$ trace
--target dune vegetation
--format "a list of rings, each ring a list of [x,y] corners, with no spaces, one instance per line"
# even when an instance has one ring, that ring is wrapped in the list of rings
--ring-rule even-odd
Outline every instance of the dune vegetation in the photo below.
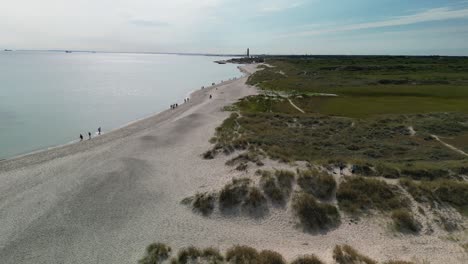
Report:
[[[192,246],[180,249],[177,254],[171,257],[172,253],[168,245],[161,243],[155,243],[147,248],[153,247],[139,263],[158,264],[162,263],[181,264],[288,264],[327,264],[323,260],[312,254],[297,257],[289,262],[279,253],[271,250],[263,250],[259,251],[252,247],[241,245],[236,245],[227,249],[224,254],[216,248],[211,247],[207,248],[199,248]],[[333,255],[334,263],[341,264],[378,264],[376,261],[362,254],[352,247],[348,245],[337,245],[333,251]],[[413,264],[413,262],[395,260],[384,262],[384,264]]]

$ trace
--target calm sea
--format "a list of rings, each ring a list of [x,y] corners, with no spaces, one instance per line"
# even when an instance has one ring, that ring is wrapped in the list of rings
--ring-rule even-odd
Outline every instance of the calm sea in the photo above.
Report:
[[[223,58],[218,57],[167,55],[139,54],[39,52],[8,52],[0,51],[0,159],[6,158],[48,147],[64,144],[77,139],[81,132],[85,137],[88,131],[93,133],[101,126],[104,132],[120,127],[131,121],[156,113],[168,108],[171,103],[180,102],[192,91],[204,86],[242,75],[233,64],[219,65],[212,62]]]

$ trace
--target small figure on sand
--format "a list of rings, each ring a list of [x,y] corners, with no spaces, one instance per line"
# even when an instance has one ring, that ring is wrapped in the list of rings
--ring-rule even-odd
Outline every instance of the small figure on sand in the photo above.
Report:
[[[210,93],[209,98],[210,99],[212,99],[212,95]]]
[[[91,139],[91,132],[88,132],[89,140]]]
[[[101,127],[99,127],[98,130],[98,135],[101,135]]]
[[[83,135],[81,133],[80,135],[79,138],[80,136],[80,141],[84,140],[83,139]]]
[[[184,103],[186,103],[186,99],[184,97]]]

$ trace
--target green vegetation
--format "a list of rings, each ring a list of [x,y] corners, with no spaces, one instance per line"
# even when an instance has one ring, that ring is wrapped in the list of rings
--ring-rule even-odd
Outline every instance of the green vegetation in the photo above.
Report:
[[[258,264],[260,256],[256,249],[246,246],[235,246],[227,250],[226,255],[226,259],[229,263],[234,264]]]
[[[297,258],[290,264],[325,264],[319,258],[314,255],[308,255]]]
[[[220,191],[219,196],[219,200],[220,208],[226,209],[227,208],[231,208],[240,205],[244,201],[245,201],[249,193],[250,186],[251,184],[251,180],[247,178],[241,178],[239,179],[233,179],[231,183],[227,185]]]
[[[213,194],[207,193],[197,193],[194,198],[193,204],[192,205],[195,211],[197,211],[201,213],[206,216],[212,213],[214,206],[215,198],[216,198]]]
[[[421,225],[413,216],[410,211],[409,211],[405,209],[397,209],[392,212],[391,216],[393,220],[395,228],[399,231],[401,232],[418,233],[421,229]]]
[[[260,258],[259,264],[286,264],[286,262],[283,256],[280,254],[274,251],[268,250],[262,250],[259,255],[259,260]]]
[[[281,189],[284,192],[288,195],[291,193],[293,184],[295,177],[295,173],[291,171],[285,170],[276,170],[275,173],[278,185]]]
[[[368,212],[371,210],[377,210],[385,212],[397,209],[407,208],[409,204],[408,199],[404,198],[400,193],[397,186],[388,184],[381,180],[358,177],[352,177],[341,183],[337,191],[337,198],[340,209],[345,210],[346,212],[358,214]]]
[[[468,58],[428,57],[339,57],[289,58],[280,58],[270,59],[266,62],[275,68],[266,68],[249,78],[249,84],[256,85],[265,90],[293,93],[313,97],[311,101],[307,98],[297,103],[303,109],[308,107],[312,108],[308,112],[318,112],[329,115],[343,115],[353,117],[364,117],[377,114],[402,114],[436,112],[468,112],[468,106],[465,102],[468,97],[467,83],[468,77]],[[310,96],[318,93],[337,94],[339,97],[326,97]]]
[[[298,171],[297,180],[291,172],[279,177],[282,172],[262,172],[259,191],[254,193],[253,200],[261,201],[262,193],[274,203],[285,205],[291,195],[295,179],[303,193],[295,196],[292,204],[296,215],[305,227],[313,229],[331,228],[327,224],[339,219],[339,213],[333,214],[335,207],[315,200],[328,201],[333,198],[335,190],[339,208],[348,213],[357,215],[378,212],[391,216],[397,229],[416,233],[419,226],[409,211],[409,200],[401,185],[420,203],[456,207],[464,216],[468,215],[467,179],[468,171],[468,157],[442,144],[437,138],[466,152],[468,146],[468,58],[444,57],[334,56],[267,57],[265,62],[274,67],[262,66],[262,70],[250,76],[248,83],[261,89],[261,94],[244,98],[230,108],[233,112],[217,130],[211,142],[216,145],[204,155],[209,159],[220,153],[230,154],[238,150],[242,153],[226,163],[240,170],[247,170],[247,164],[263,165],[260,159],[269,158],[285,163],[305,161],[313,168],[320,166],[329,172],[323,173],[312,171]],[[231,187],[225,190],[226,204],[243,204],[251,189]],[[339,187],[330,173],[340,167],[352,173],[352,177],[337,175],[345,178]],[[453,221],[440,214],[440,218],[449,230]],[[401,181],[400,186],[391,180],[377,180],[372,177],[392,179],[409,178]],[[430,206],[434,210],[440,207]]]
[[[170,263],[173,264],[285,264],[287,263],[282,255],[274,251],[268,250],[257,251],[256,249],[248,246],[237,245],[228,249],[224,256],[218,249],[210,247],[203,249],[197,248],[192,246],[180,249],[176,257],[172,257]],[[337,245],[333,252],[333,257],[337,264],[376,264],[376,262],[367,257],[362,255],[350,246],[346,245],[339,246]],[[151,264],[155,264],[164,263],[171,255],[171,248],[165,244],[159,243],[154,243],[147,247],[147,255],[138,263]],[[319,258],[314,255],[307,255],[298,257],[290,263],[293,264],[325,264]],[[389,261],[384,264],[412,264],[411,262],[397,261]]]
[[[146,254],[143,259],[142,259],[138,262],[141,264],[157,264],[162,263],[169,257],[171,252],[171,248],[168,246],[164,244],[160,243],[153,243],[146,248]]]
[[[450,180],[424,181],[414,181],[407,179],[401,179],[400,184],[413,196],[415,200],[419,202],[432,204],[437,203],[443,203],[448,204],[458,209],[461,214],[468,215],[468,182],[464,181]]]
[[[337,226],[340,222],[340,216],[338,211],[336,207],[330,204],[322,203],[317,202],[313,196],[309,194],[305,193],[297,193],[293,198],[293,202],[292,207],[296,215],[299,219],[302,226],[307,230],[313,231],[317,231],[326,230]]]
[[[348,245],[337,245],[334,249],[333,253],[333,257],[337,263],[338,264],[377,264],[377,262],[357,252],[355,249]]]
[[[317,198],[322,199],[331,199],[332,195],[336,188],[336,183],[333,177],[326,173],[321,173],[317,171],[309,170],[307,171],[300,171],[298,178],[298,183],[302,190],[308,193],[313,195]]]
[[[266,201],[266,199],[262,192],[261,192],[259,188],[255,187],[250,187],[249,192],[243,204],[246,208],[255,210],[256,209],[260,208],[265,205]]]
[[[315,161],[340,157],[347,161],[359,160],[372,164],[381,162],[401,164],[432,161],[437,162],[464,162],[464,156],[444,146],[430,136],[431,134],[442,135],[456,135],[468,132],[468,124],[462,123],[468,118],[467,114],[452,114],[434,113],[430,114],[390,116],[386,115],[363,119],[355,119],[314,114],[288,113],[278,110],[263,112],[246,107],[240,107],[242,115],[234,114],[217,129],[215,150],[220,151],[224,149],[251,150],[256,150],[260,149],[271,158],[286,162],[298,160]],[[241,100],[240,104],[258,106],[257,98],[263,96],[257,96]],[[413,127],[418,132],[413,136],[409,127]],[[237,125],[231,126],[234,121]]]

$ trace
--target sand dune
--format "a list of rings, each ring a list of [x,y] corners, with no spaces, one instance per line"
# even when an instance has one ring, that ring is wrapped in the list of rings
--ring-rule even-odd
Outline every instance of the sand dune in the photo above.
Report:
[[[0,162],[0,263],[136,263],[142,256],[147,245],[156,241],[164,242],[176,248],[192,245],[201,246],[216,246],[224,249],[235,244],[245,244],[259,248],[276,250],[289,259],[301,254],[313,253],[326,260],[331,260],[332,249],[335,244],[348,243],[374,259],[387,259],[393,257],[409,260],[414,257],[429,260],[433,263],[462,263],[465,256],[462,248],[450,241],[426,235],[404,237],[390,234],[386,231],[384,222],[379,220],[364,220],[357,224],[350,224],[345,218],[340,228],[321,235],[312,235],[304,233],[294,227],[289,210],[273,209],[263,218],[230,217],[214,214],[209,218],[202,217],[179,203],[182,199],[199,191],[217,189],[233,177],[245,174],[224,165],[227,157],[219,157],[213,160],[204,160],[199,156],[211,147],[209,140],[213,135],[215,129],[230,114],[220,109],[242,97],[256,93],[255,88],[245,85],[246,77],[219,86],[194,92],[189,103],[106,134],[95,139],[5,161]],[[255,70],[254,64],[243,68],[250,73]],[[209,94],[213,94],[213,99],[208,99]]]

